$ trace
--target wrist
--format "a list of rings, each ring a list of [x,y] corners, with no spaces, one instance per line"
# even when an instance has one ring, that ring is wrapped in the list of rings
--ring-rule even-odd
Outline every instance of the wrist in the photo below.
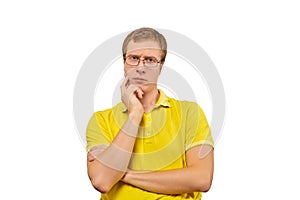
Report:
[[[129,136],[134,137],[134,138],[137,137],[138,132],[139,128],[139,125],[142,117],[140,118],[138,118],[140,117],[132,114],[130,114],[127,120],[123,126],[122,129],[123,132]]]
[[[139,125],[141,121],[143,116],[143,112],[141,111],[132,111],[134,112],[130,112],[129,115],[129,120],[134,124],[138,126],[139,126]]]

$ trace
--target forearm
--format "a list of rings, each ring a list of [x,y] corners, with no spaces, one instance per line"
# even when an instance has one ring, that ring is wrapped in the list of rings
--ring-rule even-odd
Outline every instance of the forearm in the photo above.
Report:
[[[141,173],[127,173],[122,180],[127,183],[133,185],[142,189],[157,193],[170,194],[180,194],[199,191],[204,192],[208,191],[210,187],[212,179],[212,174],[209,174],[204,171],[202,171],[197,168],[190,167],[190,168],[177,169],[173,170],[162,171]]]
[[[106,192],[116,183],[122,178],[126,171],[131,157],[136,137],[138,130],[138,122],[134,123],[129,118],[125,123],[120,131],[112,143],[102,152],[98,155],[95,155],[96,159],[92,162],[88,162],[88,170],[89,176],[93,184],[96,189],[102,192]]]

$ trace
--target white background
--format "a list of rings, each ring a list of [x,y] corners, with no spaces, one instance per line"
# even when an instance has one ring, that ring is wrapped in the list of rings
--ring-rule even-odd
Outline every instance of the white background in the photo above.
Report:
[[[99,194],[91,187],[86,173],[85,150],[77,133],[73,118],[72,107],[74,85],[81,66],[89,54],[101,43],[120,33],[144,26],[173,30],[183,34],[198,43],[209,55],[217,67],[225,87],[227,111],[225,125],[215,151],[215,175],[211,190],[202,197],[207,200],[229,199],[233,200],[272,199],[299,199],[299,191],[300,168],[298,151],[300,99],[299,94],[299,55],[300,51],[299,8],[296,0],[274,1],[259,0],[245,1],[159,1],[153,0],[145,3],[141,1],[95,1],[0,1],[0,86],[1,98],[0,109],[1,123],[0,152],[1,156],[0,175],[0,199],[99,199]]]

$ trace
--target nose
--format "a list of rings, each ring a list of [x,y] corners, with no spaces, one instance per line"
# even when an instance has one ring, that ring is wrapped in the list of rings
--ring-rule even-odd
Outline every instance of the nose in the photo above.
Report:
[[[136,72],[140,75],[145,74],[145,70],[141,67],[138,67],[136,70]]]
[[[136,68],[136,72],[140,75],[145,74],[145,70],[143,61],[142,60]]]

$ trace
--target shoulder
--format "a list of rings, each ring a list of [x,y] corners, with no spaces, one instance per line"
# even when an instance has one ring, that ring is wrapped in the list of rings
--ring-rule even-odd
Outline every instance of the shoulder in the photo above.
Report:
[[[110,116],[115,112],[122,112],[123,108],[123,104],[121,102],[119,103],[114,106],[113,107],[98,111],[94,112],[93,115],[94,116],[98,118],[106,118]]]
[[[190,101],[186,100],[178,100],[173,98],[169,98],[169,101],[171,105],[171,108],[173,104],[173,107],[182,109],[183,110],[196,110],[201,109],[199,105],[195,102]]]

